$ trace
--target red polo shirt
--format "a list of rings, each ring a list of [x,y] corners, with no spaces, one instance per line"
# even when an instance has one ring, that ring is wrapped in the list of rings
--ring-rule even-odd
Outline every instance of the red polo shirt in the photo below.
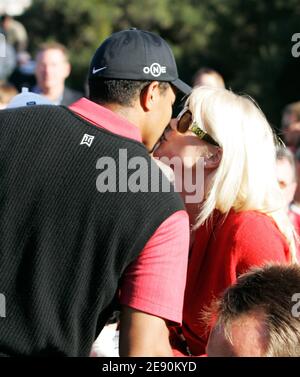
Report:
[[[186,279],[189,242],[189,222],[187,213],[183,211],[178,211],[164,221],[152,236],[139,256],[126,270],[122,281],[120,301],[122,305],[126,305],[132,308],[181,324],[184,293]],[[117,114],[85,98],[83,98],[68,107],[76,114],[98,127],[127,138],[142,142],[140,130],[135,126]]]

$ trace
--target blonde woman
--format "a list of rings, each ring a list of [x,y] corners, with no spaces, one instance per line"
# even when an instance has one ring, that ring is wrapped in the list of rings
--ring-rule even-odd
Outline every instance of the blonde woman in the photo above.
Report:
[[[187,157],[201,157],[204,161],[204,200],[199,199],[198,203],[186,203],[192,226],[189,266],[184,306],[182,334],[176,329],[176,337],[172,336],[176,348],[185,354],[200,355],[204,353],[209,334],[201,319],[203,310],[243,273],[253,266],[260,266],[270,261],[287,263],[296,261],[296,248],[293,228],[286,214],[284,200],[277,181],[274,138],[271,128],[261,110],[247,97],[237,95],[228,90],[208,87],[201,87],[193,90],[183,111],[165,132],[160,145],[155,154],[157,158],[179,156],[184,163]],[[193,174],[199,174],[196,168]]]

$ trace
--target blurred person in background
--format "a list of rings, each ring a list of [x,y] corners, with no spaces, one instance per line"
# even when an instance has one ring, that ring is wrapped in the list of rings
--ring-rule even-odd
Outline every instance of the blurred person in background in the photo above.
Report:
[[[298,264],[289,265],[269,264],[261,268],[253,268],[248,272],[239,276],[235,284],[229,287],[220,298],[213,303],[205,321],[213,323],[207,347],[207,356],[212,357],[300,357],[300,313],[297,292],[300,292],[300,268]]]
[[[225,85],[224,80],[220,73],[215,70],[211,68],[205,67],[203,67],[198,70],[194,76],[193,81],[193,87],[200,86],[210,86],[214,87],[225,88]]]
[[[300,212],[297,205],[294,202],[294,198],[297,187],[297,174],[295,162],[295,158],[292,152],[287,148],[282,146],[277,148],[276,153],[276,159],[277,177],[279,185],[283,192],[286,205],[286,209],[292,223],[299,237],[300,233]],[[299,257],[299,246],[298,244],[298,259]]]
[[[285,263],[297,261],[297,255],[294,230],[286,211],[286,204],[277,181],[274,137],[273,132],[263,113],[249,97],[237,95],[225,89],[208,87],[196,87],[186,102],[186,107],[178,117],[165,132],[155,155],[160,158],[180,157],[184,166],[187,158],[202,159],[204,170],[204,198],[200,198],[196,203],[185,203],[192,227],[188,273],[183,314],[183,324],[181,329],[170,329],[175,354],[183,354],[200,355],[204,353],[208,337],[207,329],[199,319],[200,312],[206,307],[229,286],[236,281],[237,277],[254,266],[260,266],[272,261]],[[197,172],[195,165],[190,167],[195,181]]]
[[[23,87],[31,88],[36,84],[35,73],[35,62],[31,59],[31,55],[28,52],[24,51],[17,54],[17,65],[12,73],[8,79],[8,81],[16,87],[20,93]]]
[[[18,92],[14,86],[8,83],[1,83],[0,81],[0,110],[5,109],[8,104],[14,96],[18,94]]]
[[[289,104],[285,107],[282,114],[282,133],[285,144],[295,153],[295,152],[299,145],[300,141],[300,101]]]
[[[296,191],[294,197],[293,203],[292,203],[291,207],[293,210],[295,212],[300,215],[300,147],[296,150],[295,155],[295,165],[297,180],[297,186]]]
[[[71,71],[71,67],[67,50],[62,44],[55,42],[50,42],[41,45],[38,50],[36,57],[36,66],[35,71],[37,83],[32,89],[33,92],[44,95],[46,97],[53,103],[57,105],[63,105],[67,106],[82,97],[82,93],[69,88],[65,85],[65,81],[70,74]]]
[[[0,82],[7,81],[8,81],[9,77],[14,70],[16,66],[17,63],[16,52],[13,46],[7,41],[5,36],[1,33],[1,28],[0,30]]]
[[[12,17],[6,14],[5,14],[1,16],[0,21],[1,19],[0,27],[4,33],[6,37],[8,43],[12,45],[17,53],[18,53],[22,51],[26,51],[28,43],[28,37],[27,32],[25,28],[22,23],[16,20]]]

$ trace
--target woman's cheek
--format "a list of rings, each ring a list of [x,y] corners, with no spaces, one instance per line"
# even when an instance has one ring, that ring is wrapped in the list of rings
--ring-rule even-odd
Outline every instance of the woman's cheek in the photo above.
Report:
[[[172,157],[172,153],[174,154],[174,151],[172,152],[172,145],[168,142],[165,141],[160,144],[160,146],[155,150],[154,155],[154,157],[160,158],[165,157],[170,158]]]

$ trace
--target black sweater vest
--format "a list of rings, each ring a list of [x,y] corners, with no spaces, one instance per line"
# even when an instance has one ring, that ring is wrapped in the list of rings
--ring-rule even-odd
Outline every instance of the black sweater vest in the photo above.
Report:
[[[8,355],[51,355],[84,356],[88,355],[97,332],[106,322],[124,270],[136,258],[151,236],[163,221],[176,211],[183,209],[183,205],[177,193],[164,191],[163,187],[167,187],[166,178],[152,161],[143,145],[133,140],[121,137],[92,125],[65,108],[52,106],[35,106],[0,111],[0,292],[6,298],[6,316],[0,318],[0,353]],[[128,161],[135,157],[143,157],[149,166],[147,192],[138,192],[119,190],[118,183],[120,179],[119,164],[120,150],[126,151]],[[116,190],[101,192],[106,182],[101,175],[105,172],[105,163],[98,163],[101,157],[110,157],[110,162],[115,161],[115,169],[109,171],[109,180],[112,172],[116,172]],[[159,187],[150,187],[157,172],[159,176]]]

